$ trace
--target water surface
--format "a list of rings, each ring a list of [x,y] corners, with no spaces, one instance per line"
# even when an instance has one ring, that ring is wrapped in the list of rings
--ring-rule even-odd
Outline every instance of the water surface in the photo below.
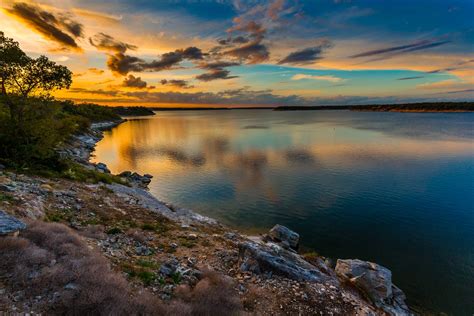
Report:
[[[131,170],[155,175],[150,187],[152,193],[162,200],[198,211],[239,229],[252,233],[264,231],[277,223],[285,225],[300,233],[303,245],[331,258],[358,258],[379,263],[392,270],[395,283],[405,291],[411,304],[425,306],[431,310],[460,315],[472,315],[474,307],[474,115],[470,113],[390,113],[337,111],[277,112],[265,110],[233,110],[229,111],[195,111],[157,112],[157,116],[133,119],[108,132],[97,147],[95,159],[106,163],[113,172]]]

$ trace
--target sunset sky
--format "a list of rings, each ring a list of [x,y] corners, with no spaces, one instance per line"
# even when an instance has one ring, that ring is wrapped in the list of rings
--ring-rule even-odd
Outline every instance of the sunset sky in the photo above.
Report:
[[[2,0],[0,4],[0,30],[20,43],[22,49],[33,57],[43,54],[71,69],[74,73],[72,89],[57,92],[56,97],[112,105],[182,106],[225,105],[253,106],[288,105],[331,105],[433,101],[461,101],[474,99],[474,0],[399,0],[395,1],[331,0],[277,0],[273,1],[243,0],[171,0],[153,1],[131,0],[97,1],[88,0],[16,1]]]

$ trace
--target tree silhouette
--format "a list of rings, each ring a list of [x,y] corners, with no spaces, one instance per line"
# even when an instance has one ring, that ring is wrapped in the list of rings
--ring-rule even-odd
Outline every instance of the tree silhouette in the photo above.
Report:
[[[12,122],[20,126],[22,122],[27,99],[32,96],[41,97],[47,97],[53,91],[57,89],[69,88],[72,82],[72,72],[66,67],[49,60],[46,56],[41,56],[35,59],[28,56],[21,50],[18,43],[12,39],[7,37],[0,30],[0,80],[1,90],[0,99],[8,106]]]

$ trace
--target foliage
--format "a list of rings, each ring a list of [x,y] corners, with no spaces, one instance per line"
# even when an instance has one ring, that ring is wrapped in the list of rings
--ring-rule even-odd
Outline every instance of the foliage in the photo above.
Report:
[[[111,183],[120,181],[112,176],[98,173],[61,161],[55,149],[73,134],[86,131],[92,122],[107,120],[117,120],[121,118],[109,107],[105,107],[93,104],[85,104],[77,105],[70,101],[56,101],[50,96],[51,92],[58,89],[69,88],[72,82],[72,73],[64,66],[58,65],[43,55],[35,59],[28,56],[21,50],[17,42],[7,37],[0,31],[0,162],[10,167],[21,169],[36,170],[50,174],[58,173],[67,178],[83,181]]]
[[[165,314],[165,307],[156,299],[144,292],[134,298],[132,289],[121,275],[111,270],[109,262],[100,253],[90,250],[86,243],[72,230],[61,224],[43,223],[38,221],[30,224],[27,230],[22,233],[19,238],[1,238],[0,243],[0,275],[5,276],[2,280],[5,290],[25,293],[21,298],[23,302],[29,302],[30,306],[35,306],[35,310],[45,314],[96,315],[138,315]],[[59,299],[52,300],[44,299],[38,302],[38,298],[48,298],[51,292]],[[140,278],[150,280],[150,275],[142,274]]]
[[[87,119],[92,122],[107,121],[111,121],[120,120],[120,116],[115,112],[113,108],[90,103],[86,103],[76,104],[70,101],[62,102],[63,111],[71,115],[83,117]]]
[[[144,107],[140,106],[127,107],[123,107],[119,106],[121,107],[115,107],[111,110],[118,115],[123,116],[148,116],[156,114],[149,108]]]

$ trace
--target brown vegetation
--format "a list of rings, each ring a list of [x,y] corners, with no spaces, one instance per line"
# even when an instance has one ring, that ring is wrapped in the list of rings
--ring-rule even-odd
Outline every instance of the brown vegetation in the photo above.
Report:
[[[158,315],[162,314],[175,315],[209,315],[220,310],[224,316],[238,313],[240,309],[240,302],[233,292],[232,285],[228,280],[213,272],[206,273],[193,289],[184,286],[179,292],[179,299],[167,305],[143,289],[139,294],[132,289],[124,277],[111,269],[106,259],[99,253],[88,248],[87,244],[72,230],[61,224],[37,222],[30,223],[30,227],[17,238],[0,238],[0,279],[4,281],[9,293],[14,293],[18,300],[20,296],[24,308],[38,312],[58,314],[91,315]],[[8,301],[6,296],[3,301],[4,306]]]

